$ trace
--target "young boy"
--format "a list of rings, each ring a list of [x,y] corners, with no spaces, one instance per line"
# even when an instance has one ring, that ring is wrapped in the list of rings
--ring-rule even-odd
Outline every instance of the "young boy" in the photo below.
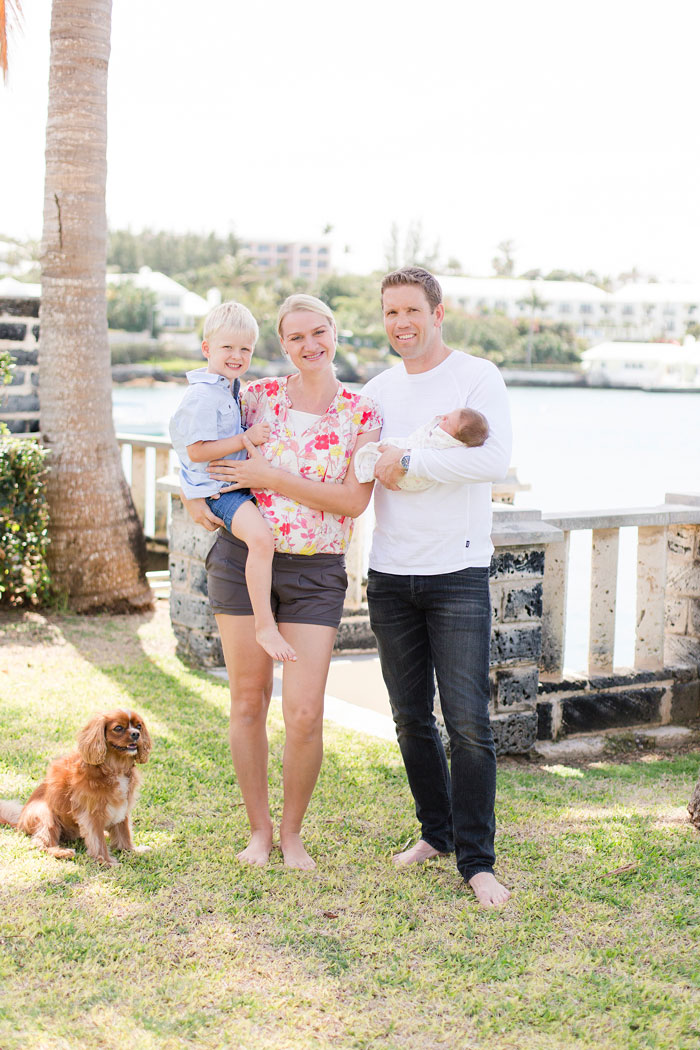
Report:
[[[245,576],[254,616],[257,642],[274,660],[296,660],[296,652],[281,635],[273,616],[270,603],[272,558],[274,549],[272,534],[258,511],[252,495],[248,489],[224,493],[213,499],[226,484],[212,479],[206,471],[208,461],[223,458],[245,459],[247,455],[244,444],[238,395],[241,377],[248,369],[258,334],[258,325],[248,309],[237,302],[224,302],[209,312],[204,323],[202,352],[208,363],[206,367],[187,372],[188,390],[170,422],[170,434],[173,446],[180,460],[180,484],[186,498],[205,497],[211,510],[224,521],[227,529],[248,546]],[[261,421],[246,430],[247,438],[256,446],[264,444],[270,437],[270,424]]]
[[[388,445],[407,449],[408,453],[400,462],[410,459],[410,449],[415,448],[436,448],[443,449],[462,446],[475,447],[483,445],[488,437],[489,430],[487,421],[481,413],[468,408],[460,408],[435,418],[414,431],[403,439],[387,437],[378,442],[367,443],[355,453],[354,467],[357,478],[362,483],[374,480],[374,467],[380,455],[379,445]],[[420,491],[428,488],[431,482],[405,474],[396,484],[405,491]]]

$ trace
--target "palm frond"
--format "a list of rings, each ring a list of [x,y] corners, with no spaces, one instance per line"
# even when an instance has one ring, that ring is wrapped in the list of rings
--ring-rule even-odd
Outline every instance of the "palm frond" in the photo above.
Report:
[[[22,16],[22,10],[20,0],[0,0],[0,67],[5,82],[7,81],[8,69],[8,31],[21,26]]]

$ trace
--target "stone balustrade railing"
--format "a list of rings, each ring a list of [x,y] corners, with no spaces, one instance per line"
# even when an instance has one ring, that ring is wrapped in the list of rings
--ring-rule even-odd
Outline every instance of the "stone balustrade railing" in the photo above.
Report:
[[[700,494],[668,494],[662,506],[614,510],[543,514],[543,520],[563,531],[563,544],[548,548],[545,558],[542,671],[562,675],[566,630],[566,608],[570,533],[575,530],[590,530],[592,534],[588,675],[608,674],[613,671],[619,539],[620,527],[637,527],[637,578],[634,668],[639,671],[658,671],[665,663],[682,662],[689,656],[700,660],[700,607],[693,612],[692,601],[700,580],[700,564],[693,570],[700,513]]]
[[[158,488],[156,479],[169,475],[173,454],[170,438],[117,433],[117,441],[122,452],[122,460],[130,485],[135,508],[141,520],[148,538],[166,542],[168,537],[170,498],[167,492]]]
[[[490,571],[493,620],[491,647],[492,722],[499,753],[528,751],[537,737],[549,739],[584,730],[648,723],[688,722],[700,716],[700,495],[673,495],[663,507],[592,513],[552,514],[495,504],[493,535],[495,550]],[[193,526],[179,500],[173,498],[170,539],[171,617],[181,656],[199,666],[216,666],[224,662],[215,623],[207,601],[204,561],[215,536]],[[563,673],[569,534],[575,528],[592,530],[591,636],[588,672]],[[639,531],[636,667],[612,668],[617,530],[633,524]],[[372,648],[373,640],[366,617],[362,617],[363,522],[360,518],[347,558],[350,580],[349,599],[339,637],[344,648]],[[176,478],[161,480],[160,489],[178,494]]]

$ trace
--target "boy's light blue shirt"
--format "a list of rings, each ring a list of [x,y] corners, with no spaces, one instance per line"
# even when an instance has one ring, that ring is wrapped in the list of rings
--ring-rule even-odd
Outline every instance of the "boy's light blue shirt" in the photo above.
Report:
[[[215,494],[227,484],[214,480],[206,473],[206,463],[193,463],[187,455],[187,446],[199,441],[219,440],[240,434],[243,430],[238,402],[234,396],[231,383],[224,377],[210,372],[205,367],[187,372],[188,388],[179,407],[171,418],[169,429],[173,446],[180,460],[180,484],[186,498],[207,497]],[[224,458],[245,459],[248,454],[243,450]]]

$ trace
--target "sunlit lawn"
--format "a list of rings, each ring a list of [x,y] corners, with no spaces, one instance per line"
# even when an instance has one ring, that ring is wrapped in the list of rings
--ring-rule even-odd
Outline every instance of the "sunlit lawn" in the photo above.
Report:
[[[72,747],[76,732],[91,712],[122,704],[144,713],[156,742],[135,816],[137,843],[152,846],[152,853],[127,858],[115,869],[101,870],[81,852],[76,862],[61,862],[33,850],[18,832],[0,828],[0,1047],[6,1050],[61,1050],[65,1048],[353,1048],[669,1048],[700,1048],[700,837],[686,820],[685,806],[697,775],[698,754],[577,768],[501,763],[498,802],[500,874],[515,893],[502,913],[480,912],[449,859],[398,874],[388,859],[416,833],[412,807],[397,747],[327,725],[325,765],[308,817],[307,842],[319,865],[313,874],[287,872],[277,852],[267,870],[242,868],[234,856],[245,840],[245,816],[229,758],[226,735],[227,685],[186,668],[175,658],[163,603],[155,618],[87,618],[9,614],[0,618],[1,729],[0,797],[27,797],[52,757]],[[281,718],[276,706],[271,717],[271,783],[274,812],[280,811]]]

